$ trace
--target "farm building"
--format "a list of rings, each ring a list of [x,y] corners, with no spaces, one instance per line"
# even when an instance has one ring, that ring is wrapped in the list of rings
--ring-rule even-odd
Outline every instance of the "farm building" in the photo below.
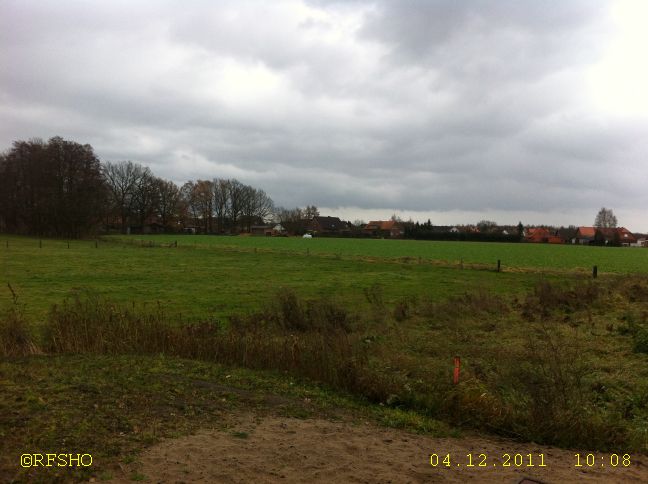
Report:
[[[277,224],[272,227],[272,235],[277,236],[284,236],[288,234],[287,229],[280,224]]]
[[[250,228],[250,234],[256,236],[278,236],[287,235],[286,229],[280,224],[273,225],[252,225]]]
[[[363,228],[363,232],[365,235],[374,236],[394,238],[401,238],[404,234],[404,230],[403,225],[393,220],[388,221],[371,221]]]
[[[596,232],[596,227],[588,227],[582,226],[578,228],[574,237],[572,240],[573,243],[578,244],[585,245],[593,243],[595,238]]]
[[[542,243],[559,244],[564,243],[563,239],[559,235],[553,234],[546,228],[538,227],[540,228],[529,228],[526,230],[525,241],[533,243]]]
[[[586,245],[590,244],[607,245],[619,245],[626,246],[637,245],[637,238],[628,230],[624,227],[614,228],[609,228],[587,227],[583,226],[578,228],[572,242],[576,244]]]
[[[311,221],[308,229],[317,235],[349,235],[351,231],[347,223],[344,222],[337,217],[321,216],[315,216]]]
[[[624,226],[619,228],[597,228],[595,234],[595,243],[598,243],[608,245],[614,245],[629,246],[637,243],[637,238],[628,230]]]
[[[273,234],[273,230],[272,226],[268,225],[252,225],[250,228],[250,234],[256,236],[272,236]]]

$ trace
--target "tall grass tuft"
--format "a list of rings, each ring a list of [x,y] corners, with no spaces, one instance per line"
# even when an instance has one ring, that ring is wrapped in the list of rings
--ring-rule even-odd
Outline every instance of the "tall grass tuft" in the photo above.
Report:
[[[0,312],[0,356],[11,357],[24,356],[38,353],[40,352],[37,346],[34,342],[29,325],[25,318],[17,296],[12,287],[8,283],[8,287],[12,295],[13,302]]]
[[[366,362],[366,356],[356,337],[349,334],[353,319],[348,312],[330,301],[322,300],[305,302],[291,292],[283,291],[278,294],[276,304],[267,310],[244,316],[233,316],[228,325],[213,321],[184,325],[172,325],[160,309],[148,312],[118,305],[92,294],[77,296],[52,309],[46,325],[45,344],[47,351],[58,353],[100,353],[104,354],[135,353],[161,354],[206,360],[258,369],[275,369],[326,383],[335,387],[352,390],[366,380],[362,370]]]

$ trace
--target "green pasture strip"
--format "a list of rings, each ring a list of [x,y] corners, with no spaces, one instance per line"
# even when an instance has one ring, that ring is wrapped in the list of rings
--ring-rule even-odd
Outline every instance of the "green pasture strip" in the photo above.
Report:
[[[116,477],[120,465],[136,463],[140,451],[163,438],[177,437],[204,427],[216,428],[232,434],[239,430],[229,416],[243,411],[302,418],[313,417],[369,420],[386,425],[442,436],[457,433],[444,424],[415,413],[366,404],[358,399],[270,372],[255,372],[208,363],[174,358],[139,356],[71,356],[35,356],[16,359],[0,359],[0,439],[2,446],[0,457],[0,481],[5,482],[66,482],[91,478],[102,480]],[[93,460],[92,467],[22,469],[19,456],[25,453],[89,453]]]
[[[385,303],[393,303],[403,298],[416,297],[422,299],[439,300],[469,291],[485,288],[501,293],[516,293],[527,290],[534,285],[542,275],[511,272],[497,273],[493,270],[465,270],[428,264],[418,264],[418,260],[398,261],[377,258],[370,260],[290,252],[293,248],[266,250],[240,247],[235,250],[222,250],[229,246],[189,245],[190,237],[179,239],[177,248],[168,246],[173,237],[154,238],[154,247],[133,243],[79,240],[69,242],[58,240],[10,237],[9,248],[0,246],[0,305],[11,301],[12,295],[6,284],[11,284],[29,318],[37,323],[42,321],[51,307],[76,293],[91,290],[117,302],[149,307],[160,306],[177,321],[227,317],[233,314],[255,310],[269,303],[280,288],[291,288],[304,297],[330,297],[355,306],[367,303],[363,291],[378,283],[382,287]],[[214,240],[239,241],[236,237],[213,237]],[[380,244],[385,241],[342,241]],[[302,239],[277,239],[289,244]]]
[[[297,237],[208,236],[204,235],[134,235],[130,236],[112,236],[108,238],[138,243],[142,241],[163,244],[169,244],[177,241],[179,245],[188,245],[197,247],[234,248],[245,250],[264,250],[294,254],[309,252],[313,254],[392,259],[408,257],[430,261],[443,261],[454,265],[463,260],[464,264],[476,264],[487,267],[496,267],[497,260],[501,260],[503,269],[517,269],[565,270],[591,273],[592,266],[597,265],[600,273],[648,273],[648,249],[633,247],[603,247],[589,246],[518,243],[497,243],[371,239],[320,238],[304,239]]]

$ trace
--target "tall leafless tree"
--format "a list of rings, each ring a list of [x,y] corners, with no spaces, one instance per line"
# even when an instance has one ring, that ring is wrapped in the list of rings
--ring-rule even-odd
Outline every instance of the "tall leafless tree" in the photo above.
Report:
[[[229,199],[228,216],[230,220],[230,230],[235,233],[238,229],[239,221],[242,212],[245,194],[244,185],[239,181],[235,179],[229,180]]]
[[[597,214],[595,219],[594,226],[600,228],[613,228],[617,227],[617,218],[614,214],[612,210],[602,207]]]
[[[214,199],[214,214],[216,219],[217,229],[217,233],[224,233],[226,222],[226,218],[229,208],[229,202],[230,200],[229,195],[230,191],[229,186],[230,185],[229,180],[223,179],[213,179]]]
[[[303,210],[304,218],[308,220],[312,220],[315,216],[316,217],[320,215],[319,211],[317,207],[313,205],[312,206],[308,205],[310,206],[306,206]]]
[[[273,211],[273,202],[263,190],[257,189],[245,184],[242,189],[241,218],[245,231],[250,232],[251,226],[255,223],[263,223],[266,219]]]
[[[156,180],[149,168],[144,168],[142,175],[137,184],[133,199],[133,215],[140,230],[143,230],[145,225],[148,223],[155,213],[158,202],[158,193],[155,181]]]
[[[103,173],[108,186],[112,207],[112,213],[118,216],[120,222],[122,234],[127,232],[135,212],[135,207],[138,202],[138,190],[143,189],[146,185],[146,180],[152,176],[149,169],[129,161],[115,163],[107,162],[103,164]],[[140,196],[140,206],[144,197]]]
[[[165,180],[157,177],[154,181],[154,186],[157,193],[156,196],[157,204],[155,208],[156,215],[158,216],[161,224],[165,231],[172,229],[172,222],[179,217],[180,207],[180,190],[174,182]]]
[[[300,234],[304,232],[306,220],[302,209],[298,207],[292,209],[288,209],[283,207],[279,207],[274,211],[277,221],[291,234]]]
[[[195,226],[199,223],[200,210],[195,198],[194,182],[190,180],[184,183],[180,189],[180,202],[183,208],[184,216],[184,225]]]

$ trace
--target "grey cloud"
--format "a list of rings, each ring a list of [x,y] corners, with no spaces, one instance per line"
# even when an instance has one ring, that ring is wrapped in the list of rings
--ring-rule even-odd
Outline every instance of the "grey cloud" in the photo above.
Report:
[[[297,2],[236,1],[183,3],[151,1],[112,3],[7,1],[0,4],[0,62],[12,68],[0,70],[0,140],[5,148],[15,139],[60,135],[93,145],[103,160],[129,159],[150,165],[157,174],[176,180],[232,176],[265,189],[278,204],[383,209],[387,218],[394,210],[481,213],[545,212],[548,219],[564,210],[595,211],[603,204],[629,212],[648,203],[644,189],[648,174],[644,164],[648,150],[646,117],[628,118],[609,116],[592,105],[585,88],[588,68],[610,43],[609,2],[577,0],[561,2],[474,1],[390,1],[308,2],[297,8]],[[219,76],[233,65],[240,71],[225,83]],[[267,83],[253,77],[267,74]]]

